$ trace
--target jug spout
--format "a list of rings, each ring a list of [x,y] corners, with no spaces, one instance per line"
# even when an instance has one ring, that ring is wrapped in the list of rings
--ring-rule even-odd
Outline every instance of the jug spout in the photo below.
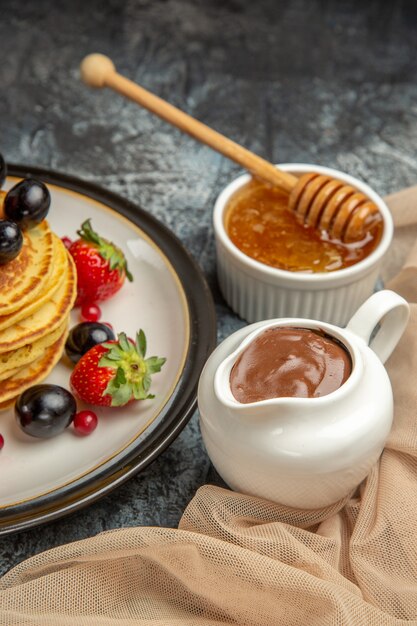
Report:
[[[290,406],[294,402],[295,398],[281,397],[272,398],[251,402],[241,402],[235,398],[232,392],[230,381],[231,371],[238,355],[241,351],[241,347],[239,350],[226,357],[220,364],[217,369],[214,378],[214,392],[218,401],[229,415],[234,415],[246,421],[254,421],[257,425],[266,420],[280,421],[280,416],[286,415]]]

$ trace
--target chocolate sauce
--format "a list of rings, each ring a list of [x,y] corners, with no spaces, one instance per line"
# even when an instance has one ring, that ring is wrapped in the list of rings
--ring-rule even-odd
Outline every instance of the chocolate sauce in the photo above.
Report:
[[[319,331],[292,327],[278,327],[265,330],[242,352],[232,369],[230,376],[230,386],[234,397],[241,403],[249,403],[271,398],[284,397],[299,397],[312,398],[324,396],[339,388],[349,377],[352,367],[350,355],[340,342]]]

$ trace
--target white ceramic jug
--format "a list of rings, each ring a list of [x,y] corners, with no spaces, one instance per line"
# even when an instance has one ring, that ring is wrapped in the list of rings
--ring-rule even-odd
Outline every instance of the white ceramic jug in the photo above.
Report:
[[[198,394],[201,432],[208,453],[217,471],[232,489],[298,508],[324,507],[348,495],[366,476],[381,454],[392,424],[393,414],[393,401],[391,385],[383,364],[397,344],[406,326],[409,315],[409,307],[406,301],[393,291],[383,290],[372,295],[358,310],[344,329],[314,320],[286,318],[259,322],[239,330],[224,341],[211,355],[201,375]],[[230,372],[238,357],[253,340],[266,329],[283,326],[320,330],[342,343],[352,358],[352,371],[345,383],[330,394],[316,398],[281,397],[244,404],[235,399],[230,388]]]

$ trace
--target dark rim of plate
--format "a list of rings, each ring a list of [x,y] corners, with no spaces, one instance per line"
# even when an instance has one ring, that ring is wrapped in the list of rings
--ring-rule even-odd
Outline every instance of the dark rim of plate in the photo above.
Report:
[[[216,344],[216,316],[212,296],[201,269],[176,236],[162,223],[144,210],[128,200],[95,184],[58,172],[35,167],[9,164],[8,175],[19,177],[36,177],[44,182],[79,193],[107,206],[124,216],[146,233],[169,260],[178,276],[185,294],[190,318],[190,335],[187,355],[183,370],[172,394],[157,420],[157,425],[146,430],[139,439],[140,443],[128,447],[123,453],[70,484],[20,504],[0,510],[0,535],[16,532],[51,521],[87,506],[105,495],[145,468],[162,453],[177,436],[191,417],[196,407],[199,376],[206,361]]]

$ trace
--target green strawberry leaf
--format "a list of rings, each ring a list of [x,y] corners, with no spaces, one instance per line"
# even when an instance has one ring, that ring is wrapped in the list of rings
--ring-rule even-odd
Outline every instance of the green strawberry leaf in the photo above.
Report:
[[[123,385],[119,386],[113,378],[108,384],[104,393],[104,395],[111,395],[112,399],[111,406],[122,406],[128,403],[132,398],[132,389],[130,385]]]
[[[113,369],[116,369],[118,359],[112,359],[107,355],[105,355],[100,358],[98,365],[100,367],[109,367]]]
[[[133,386],[132,393],[133,391],[133,397],[137,400],[145,399],[144,398],[145,396],[142,385],[138,383],[138,384]]]
[[[140,400],[155,398],[153,394],[149,394],[152,380],[152,374],[159,372],[167,359],[155,356],[145,359],[144,357],[147,347],[145,334],[142,329],[136,335],[136,343],[134,344],[128,339],[126,333],[119,333],[117,342],[108,342],[100,345],[106,349],[99,360],[98,366],[112,368],[113,374],[107,385],[103,395],[111,395],[111,406],[121,406],[133,399]]]
[[[145,393],[148,393],[149,390],[151,385],[151,378],[149,375],[145,375],[143,379],[143,389]]]
[[[77,233],[84,241],[96,244],[97,246],[101,246],[104,244],[104,240],[94,231],[91,225],[91,219],[89,218],[82,223],[80,230],[77,231]]]
[[[123,332],[118,335],[118,340],[120,348],[121,351],[126,352],[130,352],[133,347],[131,343],[127,338],[126,334]]]
[[[128,268],[127,261],[125,261],[124,271],[125,271],[126,278],[127,278],[129,282],[133,282],[134,279],[132,274],[131,273]]]
[[[120,356],[120,355],[112,351],[111,353],[110,351],[107,353],[102,357],[101,356],[100,366],[107,366],[114,367],[114,363],[107,363],[110,362],[119,360]],[[104,360],[109,361],[106,363],[104,363]]]
[[[163,365],[166,361],[166,358],[163,358],[154,356],[147,359],[146,359],[145,363],[147,367],[147,371],[151,374],[160,372]]]
[[[147,346],[146,337],[144,332],[141,328],[136,336],[136,346],[137,350],[142,357],[144,358],[146,354]]]
[[[113,251],[108,259],[110,268],[112,270],[117,268],[119,264],[120,259],[119,256],[116,251]]]
[[[122,367],[118,367],[117,371],[116,376],[114,380],[115,385],[120,386],[124,385],[127,382],[125,373]]]
[[[135,385],[132,390],[133,392],[133,396],[136,400],[140,400],[151,399],[155,397],[154,395],[150,394],[147,393],[148,389],[150,385],[146,385],[142,383],[138,383],[140,384]]]

